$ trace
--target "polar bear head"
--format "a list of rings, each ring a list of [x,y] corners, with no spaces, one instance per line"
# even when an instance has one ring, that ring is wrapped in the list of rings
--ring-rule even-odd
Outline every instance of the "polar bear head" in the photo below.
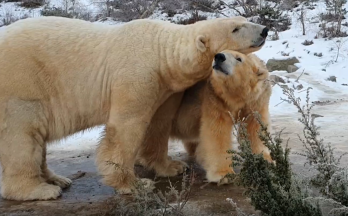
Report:
[[[246,54],[256,51],[262,48],[268,35],[268,28],[265,26],[257,24],[250,22],[245,18],[240,16],[229,18],[220,18],[202,21],[196,23],[198,27],[197,35],[196,40],[196,46],[199,51],[204,52],[208,50],[212,53],[217,53],[223,50],[232,50],[240,52]]]
[[[259,97],[259,96],[263,91],[265,87],[265,82],[268,78],[269,73],[267,69],[262,62],[256,55],[252,54],[247,55],[234,51],[226,50],[216,54],[212,65],[213,67],[213,72],[211,77],[215,90],[219,94],[225,97],[239,98],[245,101],[248,100]],[[228,101],[230,101],[229,98],[224,98]]]

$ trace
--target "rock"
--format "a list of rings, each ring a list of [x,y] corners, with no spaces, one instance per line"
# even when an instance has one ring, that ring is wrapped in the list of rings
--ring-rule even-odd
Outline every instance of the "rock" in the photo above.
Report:
[[[281,85],[279,86],[283,89],[289,90],[289,87],[286,85]]]
[[[331,76],[329,77],[325,80],[333,82],[337,82],[337,77],[335,76]]]
[[[287,70],[288,73],[292,73],[297,71],[299,68],[297,66],[293,65],[288,65]]]
[[[299,63],[299,60],[295,57],[293,57],[291,58],[279,60],[275,59],[269,59],[266,64],[267,69],[271,72],[276,70],[280,70],[287,71],[288,66],[290,65],[294,65],[295,63]]]
[[[300,85],[296,86],[297,91],[298,90],[302,90],[304,88],[302,84],[298,84]]]
[[[276,83],[286,83],[284,79],[276,75],[270,75],[269,77],[269,81],[270,80]]]

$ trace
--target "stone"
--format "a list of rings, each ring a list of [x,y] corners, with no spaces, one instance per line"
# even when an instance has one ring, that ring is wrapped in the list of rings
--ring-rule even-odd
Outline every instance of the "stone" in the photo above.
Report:
[[[297,91],[298,90],[302,90],[304,88],[302,84],[300,84],[296,86]]]
[[[267,69],[271,72],[276,70],[283,71],[287,71],[289,65],[294,65],[295,63],[299,63],[299,60],[295,57],[291,57],[293,58],[283,59],[269,59],[266,64]]]
[[[275,83],[286,83],[284,79],[279,76],[275,75],[271,75],[269,76],[269,80],[270,80]]]
[[[297,71],[299,68],[297,66],[293,65],[288,65],[287,70],[288,73],[292,73]]]
[[[325,80],[333,82],[337,82],[337,77],[335,76],[331,76],[329,77]]]

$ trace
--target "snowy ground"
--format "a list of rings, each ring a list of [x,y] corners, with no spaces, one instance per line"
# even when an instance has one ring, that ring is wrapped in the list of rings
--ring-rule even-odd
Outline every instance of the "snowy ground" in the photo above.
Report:
[[[276,71],[271,73],[282,77],[289,81],[288,86],[302,84],[304,88],[311,87],[313,88],[310,95],[312,101],[324,101],[328,100],[337,102],[321,106],[317,106],[314,111],[318,114],[325,116],[317,121],[321,128],[322,136],[330,142],[341,151],[348,151],[346,132],[348,131],[347,123],[348,109],[348,86],[343,85],[348,83],[348,38],[337,38],[330,40],[321,38],[314,39],[319,31],[319,14],[325,10],[325,5],[323,1],[316,3],[315,10],[306,10],[306,24],[307,34],[303,37],[299,20],[298,11],[287,12],[292,18],[292,25],[290,30],[279,33],[279,40],[275,41],[268,41],[263,49],[255,53],[266,63],[268,59],[275,58],[288,58],[294,56],[298,58],[301,63],[295,64],[300,68],[297,72],[289,74],[285,71]],[[291,137],[290,146],[296,149],[302,149],[294,133],[301,133],[301,126],[296,119],[300,116],[294,107],[286,103],[280,103],[283,96],[280,87],[274,86],[270,106],[270,110],[274,131],[286,127],[287,136]],[[86,132],[76,134],[54,145],[49,145],[49,152],[54,154],[55,151],[66,151],[67,153],[73,151],[89,151],[96,148],[99,134],[103,127],[101,126]],[[41,8],[31,10],[27,10],[16,6],[16,3],[0,3],[0,20],[10,13],[14,17],[21,17],[26,16],[33,17],[40,16],[40,12]],[[92,12],[90,13],[99,13],[101,9],[98,7],[96,2],[86,0],[78,1],[79,7]],[[170,154],[176,154],[184,151],[183,147],[179,144],[171,143],[171,149]],[[168,20],[165,14],[157,11],[149,18],[156,19]],[[56,0],[49,3],[52,6],[64,6],[63,1]],[[306,40],[313,40],[314,44],[307,46],[301,44]],[[329,76],[337,76],[337,82],[326,81]],[[223,13],[230,16],[234,15],[232,10],[224,10]],[[298,91],[297,93],[304,101],[305,91]],[[174,16],[174,20],[187,16],[187,13]],[[103,23],[113,25],[117,23],[107,20]],[[301,74],[303,73],[298,83],[294,82]],[[321,57],[315,56],[314,53],[322,53]],[[209,13],[209,18],[213,18],[214,14]],[[348,11],[348,3],[345,6]],[[342,30],[348,30],[346,26]],[[285,52],[289,56],[283,56]],[[338,46],[340,50],[338,53]]]

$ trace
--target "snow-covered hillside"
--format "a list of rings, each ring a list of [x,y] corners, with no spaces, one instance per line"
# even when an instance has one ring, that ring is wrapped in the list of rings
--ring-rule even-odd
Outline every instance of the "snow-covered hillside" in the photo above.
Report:
[[[292,19],[292,24],[290,29],[279,33],[279,40],[273,41],[269,39],[264,47],[256,53],[260,58],[266,62],[273,58],[278,59],[295,57],[301,62],[296,64],[299,68],[296,72],[290,73],[283,71],[275,71],[270,73],[280,76],[287,81],[289,86],[302,84],[304,88],[309,87],[313,88],[310,96],[312,101],[325,100],[335,101],[342,100],[348,100],[348,37],[328,39],[320,38],[315,37],[319,31],[319,14],[327,9],[323,0],[318,2],[314,3],[314,9],[306,9],[305,25],[306,27],[306,35],[302,35],[302,28],[299,18],[299,11],[297,10],[301,5],[291,11],[285,11]],[[52,150],[59,148],[72,149],[87,148],[87,146],[94,148],[97,143],[98,133],[102,130],[102,126],[97,128],[83,133],[75,134],[73,137],[63,140],[60,145],[51,146]],[[6,3],[2,2],[0,5],[0,24],[8,16],[15,18],[40,16],[40,11],[44,7],[28,10],[17,6],[17,3]],[[282,91],[279,86],[274,86],[270,107],[270,112],[272,117],[279,115],[290,115],[294,117],[296,122],[296,110],[292,105],[285,103],[281,103]],[[102,9],[97,1],[87,0],[76,1],[79,8],[91,12],[91,14],[98,14]],[[173,18],[169,18],[166,14],[157,9],[149,19],[173,20],[188,17],[188,13],[177,14]],[[64,7],[64,1],[55,0],[49,3],[50,6]],[[96,22],[112,25],[123,24],[108,19]],[[216,17],[223,17],[218,13],[212,13],[202,12],[210,19]],[[224,14],[230,16],[236,15],[233,10],[227,8],[221,11]],[[306,40],[312,40],[314,44],[307,46],[301,44]],[[302,90],[296,92],[304,99],[306,92]],[[336,76],[336,82],[328,81],[327,78],[331,76]],[[345,106],[341,107],[343,113],[347,112],[348,108]],[[348,31],[348,26],[342,26],[342,31]],[[176,147],[176,151],[183,151],[180,145]],[[344,6],[348,11],[348,3]],[[295,82],[300,75],[298,82]],[[343,23],[347,22],[347,18]]]

